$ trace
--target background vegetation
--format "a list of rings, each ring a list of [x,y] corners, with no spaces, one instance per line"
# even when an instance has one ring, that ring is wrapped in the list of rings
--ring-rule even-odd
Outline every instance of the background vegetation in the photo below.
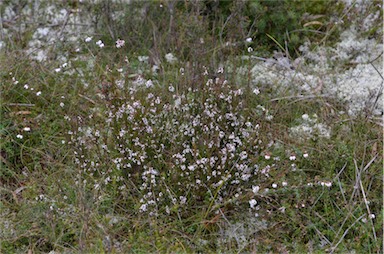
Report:
[[[263,86],[260,92],[252,81],[250,71],[256,60],[249,57],[255,52],[268,59],[276,50],[293,60],[299,53],[299,46],[310,40],[316,47],[334,44],[342,31],[353,24],[354,9],[341,1],[253,1],[134,1],[128,5],[110,1],[92,2],[68,1],[57,3],[55,7],[92,13],[92,32],[83,34],[76,40],[65,38],[55,40],[49,47],[48,59],[41,62],[31,60],[26,50],[36,25],[24,21],[26,1],[4,2],[1,6],[2,17],[6,15],[6,6],[11,5],[20,18],[13,20],[2,20],[2,41],[7,43],[0,51],[1,100],[0,253],[196,253],[240,253],[335,252],[380,253],[382,247],[382,123],[368,111],[352,117],[342,112],[347,112],[346,104],[332,97],[314,96],[301,98],[276,93],[271,87]],[[310,138],[292,136],[290,130],[309,117],[314,125],[322,122],[330,131],[328,136],[314,131]],[[365,17],[382,9],[381,3],[374,1],[365,8]],[[382,27],[378,24],[363,36],[382,38]],[[115,46],[118,39],[125,40],[122,49]],[[218,157],[211,165],[203,159]],[[95,44],[100,39],[105,46]]]

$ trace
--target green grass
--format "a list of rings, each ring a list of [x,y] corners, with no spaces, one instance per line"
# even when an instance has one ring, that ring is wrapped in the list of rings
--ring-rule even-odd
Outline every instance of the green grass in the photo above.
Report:
[[[255,63],[239,60],[238,54],[247,54],[247,48],[226,48],[213,32],[202,28],[203,21],[188,16],[190,23],[184,24],[182,10],[175,15],[175,30],[167,34],[163,30],[169,23],[150,23],[157,15],[167,15],[157,8],[139,22],[142,31],[156,36],[158,45],[153,45],[150,40],[139,43],[147,37],[115,25],[115,31],[127,35],[126,46],[121,49],[114,48],[114,40],[105,34],[106,48],[100,49],[92,43],[80,42],[81,58],[72,61],[67,71],[57,73],[53,70],[64,63],[53,60],[42,63],[33,62],[20,52],[16,43],[11,41],[8,48],[0,52],[1,106],[0,231],[0,253],[48,253],[53,250],[63,253],[297,253],[309,252],[316,253],[334,252],[379,253],[382,249],[382,160],[383,156],[382,127],[363,114],[353,118],[339,112],[348,110],[343,103],[332,98],[289,99],[266,88],[258,95],[253,94],[248,74],[240,78],[233,72],[223,71],[228,84],[206,84],[222,62],[228,63],[234,69]],[[211,166],[194,169],[188,176],[172,155],[180,153],[189,145],[193,152],[187,153],[185,165],[190,166],[198,160],[223,155],[222,150],[231,141],[230,134],[241,137],[243,131],[249,132],[220,170],[217,162]],[[317,115],[318,123],[325,123],[331,130],[330,139],[318,136],[305,140],[290,135],[290,128],[299,125],[303,114]],[[179,60],[176,64],[163,63],[158,74],[151,72],[152,65],[138,61],[137,56],[149,54],[151,58],[173,52]],[[242,178],[234,171],[242,150],[248,152],[244,164],[260,167],[248,181],[230,182]],[[153,81],[154,87],[145,86],[132,90],[137,74]],[[122,118],[115,118],[124,104],[133,106],[135,102],[141,102],[134,113],[124,112]],[[196,124],[193,135],[179,133],[193,122],[198,114],[201,124]],[[145,179],[147,170],[154,168],[158,173],[155,183]],[[142,206],[152,195],[159,199],[142,212]],[[229,178],[218,185],[220,178],[213,175],[214,169]],[[236,114],[237,120],[224,120],[226,112]],[[123,75],[125,79],[124,89],[115,84]],[[259,202],[256,209],[249,208],[251,198]],[[219,130],[205,129],[213,121]],[[210,140],[219,141],[217,148],[208,144]],[[194,27],[199,27],[199,34],[190,34]],[[251,192],[255,185],[261,187],[258,193]],[[199,37],[205,38],[205,45],[199,45]],[[223,99],[221,95],[231,95],[231,101]],[[212,117],[208,116],[207,109],[217,114]],[[211,75],[202,75],[206,66]],[[243,93],[238,96],[233,93],[241,88]],[[62,45],[64,50],[72,50],[71,46]],[[94,67],[89,67],[89,59],[94,60]],[[129,151],[122,148],[138,153],[130,157]],[[221,130],[226,138],[218,138]],[[148,125],[152,127],[152,132],[145,130]],[[270,167],[268,174],[260,173]],[[124,61],[125,55],[129,60],[129,65]],[[297,160],[288,160],[294,154]],[[270,153],[273,159],[264,158]],[[195,47],[195,52],[185,50]],[[121,163],[114,162],[121,156]],[[259,123],[258,132],[253,129]],[[120,136],[122,128],[127,132]],[[210,25],[217,26],[217,20]],[[171,84],[176,91],[170,91]],[[185,204],[180,197],[186,197]],[[178,98],[181,106],[177,108]]]

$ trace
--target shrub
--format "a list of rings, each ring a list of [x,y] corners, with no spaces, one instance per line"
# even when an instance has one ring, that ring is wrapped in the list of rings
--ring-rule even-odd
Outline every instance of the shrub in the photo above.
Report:
[[[258,105],[259,96],[243,88],[238,88],[225,82],[219,87],[211,78],[206,83],[194,89],[182,90],[170,85],[167,90],[156,87],[126,87],[125,94],[121,99],[117,98],[108,107],[100,121],[100,125],[86,127],[86,122],[72,136],[72,141],[77,148],[75,161],[81,170],[82,179],[94,189],[114,189],[117,196],[134,198],[142,212],[147,212],[151,215],[169,214],[173,211],[191,211],[205,205],[215,204],[216,208],[229,203],[240,205],[252,200],[257,191],[253,193],[252,189],[269,186],[270,178],[289,155],[282,153],[271,156],[267,150],[271,139],[259,135],[260,124],[273,118],[262,105]],[[252,203],[251,208],[255,209],[257,203]]]

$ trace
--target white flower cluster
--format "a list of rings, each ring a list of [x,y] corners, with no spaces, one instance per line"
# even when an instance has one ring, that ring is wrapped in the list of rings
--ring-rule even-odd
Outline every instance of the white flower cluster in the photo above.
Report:
[[[165,55],[165,58],[168,63],[173,64],[177,62],[179,60],[171,53],[169,53]]]
[[[117,183],[119,191],[123,193],[132,188],[126,185],[128,178],[141,193],[139,210],[154,215],[158,214],[158,208],[167,210],[173,206],[186,206],[190,199],[195,200],[207,190],[218,191],[217,202],[232,197],[236,198],[252,189],[252,194],[257,195],[261,184],[266,184],[271,172],[278,169],[278,159],[265,160],[262,152],[266,149],[258,136],[260,125],[270,113],[260,104],[256,108],[257,115],[252,114],[246,100],[254,101],[259,97],[252,93],[245,97],[242,89],[230,87],[227,82],[218,91],[211,80],[198,90],[181,93],[172,85],[160,93],[147,81],[147,85],[129,89],[129,97],[113,103],[106,113],[106,128],[104,122],[100,127],[78,128],[75,132],[71,132],[72,142],[76,147],[76,162],[92,188],[99,190],[105,186]],[[97,154],[102,157],[88,157],[90,149],[98,149]],[[257,209],[256,196],[249,201],[251,208]],[[112,164],[104,165],[106,156],[110,158]],[[272,188],[279,188],[276,183]]]
[[[116,42],[116,48],[120,48],[124,46],[125,45],[125,41],[120,39],[119,38]]]

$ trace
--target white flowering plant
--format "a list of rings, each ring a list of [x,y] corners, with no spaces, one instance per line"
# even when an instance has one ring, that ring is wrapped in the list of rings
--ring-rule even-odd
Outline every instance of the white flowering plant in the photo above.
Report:
[[[5,1],[0,43],[1,110],[0,135],[0,253],[50,252],[109,253],[203,253],[234,252],[238,253],[335,252],[379,252],[382,248],[382,139],[382,121],[379,110],[368,110],[362,114],[361,108],[379,109],[382,83],[380,48],[382,4],[376,1],[344,1],[346,8],[341,16],[296,15],[300,27],[323,41],[302,41],[296,55],[279,52],[263,52],[269,45],[260,44],[260,34],[247,16],[241,14],[248,2],[230,1],[127,1],[125,10],[121,1],[77,1],[69,3],[42,0],[40,5]],[[232,12],[228,19],[216,15],[217,7]],[[374,105],[363,100],[371,93]]]
[[[257,104],[258,97],[244,88],[239,88],[227,83],[218,89],[210,78],[207,82],[194,90],[190,89],[176,94],[170,89],[165,90],[148,87],[131,88],[126,91],[126,97],[114,100],[112,105],[106,108],[102,125],[79,129],[73,133],[71,142],[77,147],[76,161],[83,176],[93,188],[116,188],[119,195],[126,196],[134,190],[140,202],[137,208],[141,211],[157,216],[175,208],[179,212],[183,210],[188,211],[207,202],[215,202],[217,207],[234,197],[234,204],[240,205],[248,202],[252,194],[252,186],[267,186],[271,178],[284,160],[288,161],[288,155],[279,162],[280,158],[269,161],[264,158],[267,140],[259,134],[260,128],[267,114],[265,108]],[[91,150],[97,157],[89,156]],[[208,193],[215,193],[211,197]]]

